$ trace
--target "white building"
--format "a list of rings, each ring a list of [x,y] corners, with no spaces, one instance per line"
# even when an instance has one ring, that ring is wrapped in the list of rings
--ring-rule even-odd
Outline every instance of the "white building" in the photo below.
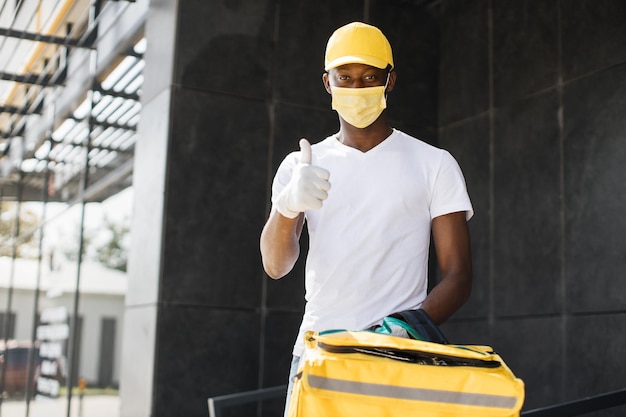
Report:
[[[78,314],[80,319],[79,330],[79,365],[77,377],[86,378],[90,386],[119,386],[119,361],[121,357],[121,337],[127,278],[125,273],[107,268],[101,264],[91,261],[83,261],[81,266]],[[69,315],[73,315],[77,272],[77,264],[65,261],[51,268],[50,263],[42,262],[41,269],[37,260],[17,258],[12,265],[12,258],[0,257],[0,312],[3,318],[7,311],[9,288],[13,287],[11,306],[11,312],[14,319],[13,339],[28,341],[32,339],[35,299],[38,277],[40,290],[38,314],[47,309],[61,306],[66,308]]]

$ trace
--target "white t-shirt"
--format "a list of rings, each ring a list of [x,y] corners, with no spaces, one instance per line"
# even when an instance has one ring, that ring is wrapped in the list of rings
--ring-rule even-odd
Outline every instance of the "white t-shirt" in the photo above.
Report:
[[[427,294],[427,268],[432,218],[454,212],[465,211],[467,220],[474,214],[463,175],[456,161],[447,151],[431,146],[396,129],[388,138],[374,148],[365,153],[342,144],[336,134],[312,146],[312,164],[325,168],[330,172],[331,189],[320,210],[310,210],[305,213],[309,236],[309,248],[305,272],[306,304],[303,319],[293,352],[297,357],[303,353],[303,333],[308,330],[350,329],[354,330],[367,328],[380,322],[385,316],[402,310],[419,308]],[[290,179],[293,168],[299,161],[301,152],[293,152],[281,163],[274,180],[272,192],[276,197]]]

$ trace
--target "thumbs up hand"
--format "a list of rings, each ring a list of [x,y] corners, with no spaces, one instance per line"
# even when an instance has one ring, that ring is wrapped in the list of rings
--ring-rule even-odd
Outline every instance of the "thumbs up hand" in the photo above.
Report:
[[[276,209],[284,216],[292,219],[298,216],[300,212],[303,212],[310,209],[318,209],[322,207],[323,200],[327,199],[330,186],[329,178],[330,174],[327,170],[320,167],[311,165],[312,157],[312,152],[310,143],[305,139],[301,139],[300,144],[301,154],[300,161],[294,168],[291,180],[280,193],[275,202]]]

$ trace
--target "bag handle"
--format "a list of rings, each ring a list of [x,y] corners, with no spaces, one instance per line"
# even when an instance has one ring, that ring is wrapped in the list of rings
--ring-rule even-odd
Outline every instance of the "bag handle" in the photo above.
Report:
[[[438,327],[423,309],[419,309],[415,310],[406,310],[392,314],[389,316],[405,322],[423,338],[420,340],[444,344],[449,344],[448,340]]]

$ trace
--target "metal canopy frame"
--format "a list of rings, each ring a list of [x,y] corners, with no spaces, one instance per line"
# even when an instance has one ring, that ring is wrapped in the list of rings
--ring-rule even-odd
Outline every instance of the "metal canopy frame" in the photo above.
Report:
[[[93,46],[96,35],[95,33],[91,33],[86,37],[78,39],[66,37],[53,36],[30,32],[4,28],[0,28],[0,36],[45,43],[68,47],[73,47],[93,49]]]
[[[62,74],[56,76],[47,74],[14,74],[2,71],[0,71],[0,80],[10,81],[23,84],[39,85],[48,87],[49,86],[60,86],[64,83],[66,76],[66,71],[63,71]]]
[[[34,90],[24,90],[32,96],[25,98],[22,107],[13,103],[0,106],[0,114],[10,114],[11,123],[0,127],[0,143],[4,142],[4,150],[0,144],[0,154],[7,154],[14,141],[19,140],[18,147],[24,148],[32,123],[30,117],[39,117],[50,123],[51,111],[54,116],[53,126],[38,141],[36,147],[26,149],[21,165],[12,177],[0,178],[0,188],[18,180],[28,189],[41,189],[54,185],[55,193],[50,196],[50,201],[64,201],[72,204],[84,197],[89,201],[100,201],[131,185],[135,137],[140,111],[140,92],[143,81],[143,47],[138,48],[136,44],[118,52],[121,59],[115,60],[115,67],[107,69],[101,68],[94,72],[90,80],[81,79],[80,83],[86,86],[84,102],[65,115],[50,109],[51,97],[74,82],[68,74],[68,65],[72,57],[72,48],[96,51],[100,11],[96,12],[87,28],[83,27],[81,37],[75,33],[81,24],[67,25],[69,34],[65,37],[41,35],[28,30],[0,29],[0,37],[9,36],[20,41],[49,43],[58,46],[61,57],[50,65],[58,65],[53,74],[39,73],[14,74],[7,71],[0,71],[0,79],[35,86]],[[120,15],[134,2],[126,2],[125,6],[117,7],[116,12]],[[85,189],[84,173],[87,169],[91,172]],[[81,110],[89,100],[88,113]],[[52,174],[50,181],[46,180],[48,171]]]
[[[6,113],[23,115],[36,114],[41,114],[41,106],[33,110],[30,109],[30,106],[21,108],[19,108],[12,106],[0,106],[0,113]]]

